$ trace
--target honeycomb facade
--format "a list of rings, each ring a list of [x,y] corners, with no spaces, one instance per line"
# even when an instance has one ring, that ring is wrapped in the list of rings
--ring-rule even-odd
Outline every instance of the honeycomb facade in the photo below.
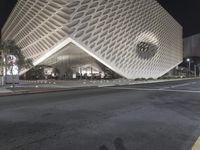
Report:
[[[182,62],[183,57],[182,44],[182,27],[154,0],[80,0],[19,0],[15,8],[4,26],[2,30],[2,39],[6,40],[11,39],[15,40],[20,47],[22,47],[23,52],[27,58],[32,58],[36,66],[52,55],[57,51],[70,43],[74,44],[111,69],[124,77],[131,79],[141,77],[149,78],[151,77],[156,78],[164,74]]]

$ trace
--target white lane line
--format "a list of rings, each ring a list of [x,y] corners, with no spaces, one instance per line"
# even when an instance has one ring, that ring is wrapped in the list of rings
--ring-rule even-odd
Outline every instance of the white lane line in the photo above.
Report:
[[[147,88],[149,89],[145,88],[135,88],[121,87],[105,87],[108,88],[114,89],[125,90],[131,90],[146,91],[159,91],[170,92],[174,92],[189,93],[200,93],[200,91],[185,90],[180,90],[166,89],[153,89]]]
[[[167,87],[162,88],[160,89],[164,89],[175,88],[180,87],[187,86],[191,84],[196,84],[194,83],[183,83],[185,84],[180,84]]]
[[[196,84],[198,82],[192,82],[192,84]]]
[[[100,85],[97,87],[103,88],[104,87],[108,87],[113,86],[115,85]]]
[[[193,146],[191,150],[200,150],[200,137],[199,137],[196,142]]]

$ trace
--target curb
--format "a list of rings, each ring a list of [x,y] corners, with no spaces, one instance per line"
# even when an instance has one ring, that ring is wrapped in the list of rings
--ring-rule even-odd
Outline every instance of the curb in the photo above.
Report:
[[[98,88],[98,86],[89,86],[85,87],[79,87],[71,88],[67,88],[63,89],[65,88],[59,89],[48,90],[40,91],[19,91],[15,92],[3,93],[1,94],[0,92],[0,97],[16,96],[23,95],[39,94],[52,93],[60,92],[69,91],[80,90],[84,90],[92,88]]]
[[[191,80],[195,78],[187,78],[188,79],[179,79],[165,80],[144,82],[137,83],[123,84],[110,84],[102,85],[88,86],[76,87],[68,88],[70,87],[66,88],[43,88],[46,90],[42,91],[29,91],[23,90],[25,91],[20,91],[4,93],[0,93],[0,97],[15,96],[21,95],[38,94],[50,93],[61,92],[67,91],[80,90],[85,90],[93,88],[100,88],[107,87],[124,86],[132,85],[149,84],[156,83],[171,82],[178,81]],[[196,78],[196,79],[200,79],[198,78]]]

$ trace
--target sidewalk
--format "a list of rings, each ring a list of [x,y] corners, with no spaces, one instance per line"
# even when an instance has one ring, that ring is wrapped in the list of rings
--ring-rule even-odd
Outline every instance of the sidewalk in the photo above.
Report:
[[[163,82],[172,81],[183,80],[187,80],[190,78],[181,79],[159,80],[138,81],[126,79],[122,79],[104,80],[44,80],[30,81],[32,80],[26,81],[21,81],[19,86],[34,87],[54,88],[68,88],[85,87],[100,87],[111,86],[128,85],[140,84],[151,83]]]
[[[7,89],[4,87],[0,87],[0,95],[3,93],[12,93],[12,90]]]
[[[121,86],[126,85],[145,84],[152,83],[165,82],[172,81],[185,80],[189,80],[188,78],[186,79],[180,79],[160,80],[140,81],[138,81],[125,79],[105,80],[69,80],[65,81],[57,80],[47,80],[27,81],[23,81],[25,80],[20,81],[20,84],[16,85],[16,87],[13,91],[12,86],[13,85],[7,85],[3,87],[0,87],[0,96],[6,96],[24,94],[30,94],[41,93],[56,92],[60,91],[73,90],[77,89],[78,90],[88,88],[94,88],[110,86]]]

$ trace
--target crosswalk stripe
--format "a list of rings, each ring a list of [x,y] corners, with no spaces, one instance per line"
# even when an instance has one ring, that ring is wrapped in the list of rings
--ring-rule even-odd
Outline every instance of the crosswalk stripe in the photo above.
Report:
[[[199,137],[196,142],[193,146],[191,150],[200,150],[200,137]]]

